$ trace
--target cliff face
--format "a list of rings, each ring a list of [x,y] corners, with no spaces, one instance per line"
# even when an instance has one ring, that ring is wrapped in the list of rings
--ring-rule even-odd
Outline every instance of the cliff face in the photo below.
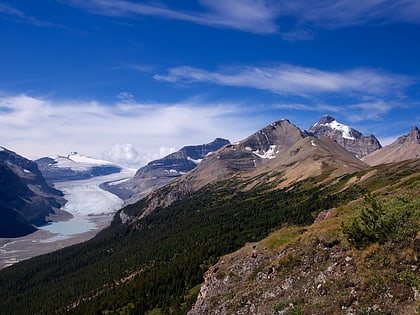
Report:
[[[322,135],[326,136],[340,144],[347,150],[356,156],[361,158],[381,148],[379,141],[373,135],[365,136],[360,132],[348,126],[339,123],[332,116],[324,116],[308,130],[308,131],[318,137]]]

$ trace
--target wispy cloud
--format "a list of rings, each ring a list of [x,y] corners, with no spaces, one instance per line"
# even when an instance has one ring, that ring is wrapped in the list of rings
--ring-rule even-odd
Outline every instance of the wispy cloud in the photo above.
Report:
[[[284,8],[283,14],[287,15],[294,16],[302,23],[310,23],[319,26],[329,28],[335,28],[372,23],[407,22],[410,23],[420,23],[420,2],[416,0],[335,0],[337,1],[325,0],[313,1],[303,0],[289,1],[283,0],[278,4]]]
[[[328,93],[355,94],[362,96],[380,96],[400,93],[406,87],[412,83],[409,77],[402,75],[392,74],[377,70],[369,69],[358,69],[339,72],[325,71],[313,68],[299,67],[291,65],[282,65],[273,67],[254,67],[248,66],[224,68],[217,71],[210,71],[198,68],[186,66],[173,68],[169,69],[167,74],[157,74],[153,76],[155,80],[184,84],[199,83],[210,83],[219,85],[251,88],[269,91],[276,94],[283,95],[296,95],[307,97],[318,94]]]
[[[140,3],[126,0],[60,0],[75,6],[80,7],[92,13],[97,14],[116,17],[125,17],[148,16],[184,21],[212,27],[236,29],[247,32],[264,34],[273,33],[279,33],[283,38],[296,40],[312,38],[311,27],[318,27],[330,29],[372,23],[406,22],[411,23],[420,23],[420,2],[416,0],[320,0],[316,1],[310,0],[225,0],[221,1],[205,0],[197,0],[199,9],[193,11],[166,6],[159,2]]]
[[[125,17],[150,16],[183,21],[214,27],[225,28],[231,28],[254,33],[272,33],[278,31],[274,19],[276,18],[273,4],[269,1],[259,0],[227,0],[221,1],[199,0],[202,10],[196,11],[179,10],[168,7],[160,3],[139,3],[131,1],[117,0],[93,0],[89,1],[79,0],[67,0],[66,2],[84,9],[95,14],[117,17]]]
[[[4,3],[0,2],[0,15],[4,15],[8,17],[10,19],[14,20],[18,22],[25,23],[40,27],[62,27],[62,26],[48,22],[37,19],[37,18],[27,14],[6,3]]]

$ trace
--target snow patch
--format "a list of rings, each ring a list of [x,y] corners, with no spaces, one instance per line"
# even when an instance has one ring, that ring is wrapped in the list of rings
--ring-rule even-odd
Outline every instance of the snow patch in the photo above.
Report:
[[[24,173],[31,174],[29,173],[33,173],[31,171],[27,169],[23,169]]]
[[[53,165],[58,168],[69,168],[75,171],[86,171],[90,170],[93,166],[101,166],[108,165],[106,166],[116,165],[111,162],[103,160],[93,158],[81,155],[77,153],[72,153],[66,157],[62,156],[51,156],[49,157],[57,162]]]
[[[194,159],[190,157],[187,157],[187,160],[192,161],[194,163],[198,165],[202,160],[203,159]]]
[[[316,145],[314,140],[311,140],[311,141],[312,146],[316,146],[314,147],[318,146]]]
[[[355,140],[355,138],[351,136],[350,132],[351,130],[352,129],[348,126],[344,125],[340,123],[335,120],[334,120],[330,123],[323,124],[323,126],[326,126],[339,131],[342,133],[343,138],[349,139],[351,140]]]
[[[252,148],[248,146],[244,148],[246,149],[244,150],[251,151],[252,151]]]
[[[130,178],[131,180],[131,177],[127,177],[129,178],[126,178],[119,180],[114,181],[107,183],[107,185],[112,186],[116,185],[121,184],[129,180]]]
[[[264,150],[262,154],[261,155],[260,151],[255,151],[251,152],[253,153],[261,158],[266,159],[271,159],[275,158],[277,153],[280,152],[277,150],[276,152],[276,145],[270,145],[270,146],[269,150],[265,151]]]
[[[5,151],[5,149],[4,148],[0,146],[0,151]]]

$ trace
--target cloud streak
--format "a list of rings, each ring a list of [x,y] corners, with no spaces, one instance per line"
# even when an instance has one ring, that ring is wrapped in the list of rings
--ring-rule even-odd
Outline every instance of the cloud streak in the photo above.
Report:
[[[172,68],[168,70],[167,74],[157,74],[152,77],[156,80],[179,84],[208,83],[227,86],[251,88],[268,91],[280,95],[296,95],[304,97],[309,97],[313,95],[329,93],[337,93],[350,95],[354,94],[366,96],[382,96],[401,93],[403,89],[413,83],[408,76],[392,74],[381,71],[370,69],[357,69],[340,72],[324,71],[315,68],[299,67],[291,65],[282,65],[274,67],[253,67],[249,66],[225,68],[218,71],[210,71],[198,68],[186,66]]]
[[[285,0],[226,0],[222,1],[202,0],[197,1],[199,9],[194,11],[172,8],[156,2],[142,3],[124,0],[61,0],[67,3],[84,9],[94,14],[116,17],[131,17],[148,16],[183,21],[211,27],[234,29],[246,32],[263,34],[278,33],[286,39],[307,39],[312,37],[309,28],[316,27],[331,29],[371,23],[379,24],[397,22],[420,23],[420,2],[416,0],[330,0],[297,0],[293,1]]]
[[[218,1],[204,0],[199,1],[202,10],[197,11],[175,10],[161,4],[136,3],[131,1],[117,0],[92,0],[90,1],[74,0],[65,1],[74,6],[80,7],[92,13],[102,15],[116,17],[126,17],[149,16],[184,21],[207,26],[221,28],[230,28],[255,33],[273,33],[278,31],[274,21],[275,17],[275,11],[271,2],[262,0],[225,0],[222,2]]]
[[[0,15],[2,14],[18,22],[30,24],[39,27],[63,27],[63,26],[40,20],[32,16],[28,15],[12,6],[6,3],[1,3],[0,1]]]

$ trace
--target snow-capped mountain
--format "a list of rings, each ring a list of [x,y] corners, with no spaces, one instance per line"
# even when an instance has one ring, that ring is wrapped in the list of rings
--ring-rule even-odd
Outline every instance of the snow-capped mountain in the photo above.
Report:
[[[61,192],[48,186],[37,166],[37,164],[3,147],[0,147],[0,237],[13,237],[22,236],[34,232],[37,226],[45,224],[52,216],[63,213],[59,210],[65,201]]]
[[[74,152],[73,152],[66,156],[54,156],[41,158],[35,161],[37,164],[40,170],[48,182],[53,182],[75,180],[85,179],[97,176],[107,175],[120,172],[123,168],[108,161],[93,158]]]
[[[341,145],[347,150],[359,158],[363,157],[370,153],[375,151],[381,148],[381,145],[374,135],[364,136],[361,132],[339,122],[329,115],[325,115],[309,129],[309,132],[318,137],[322,135],[327,136]]]
[[[149,162],[147,165],[139,169],[134,177],[127,180],[107,183],[101,186],[111,192],[130,203],[138,200],[145,196],[153,190],[157,189],[175,179],[195,168],[205,157],[211,154],[230,142],[225,139],[217,138],[212,142],[207,144],[186,146],[175,152],[168,155],[163,158]]]
[[[401,161],[411,159],[420,158],[420,132],[417,126],[413,126],[408,134],[400,136],[399,138],[392,143],[364,157],[364,161],[371,165],[377,165],[381,164]]]

